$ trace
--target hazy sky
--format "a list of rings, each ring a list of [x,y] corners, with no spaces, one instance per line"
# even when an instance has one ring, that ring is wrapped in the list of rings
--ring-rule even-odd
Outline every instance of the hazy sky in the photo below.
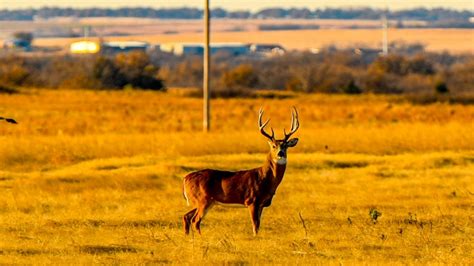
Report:
[[[463,9],[474,10],[474,0],[395,0],[391,1],[387,0],[333,0],[329,1],[307,0],[225,0],[211,0],[211,7],[222,7],[231,10],[243,9],[244,10],[256,10],[267,7],[306,7],[311,9],[329,7],[350,7],[367,6],[379,8],[402,9],[417,7],[425,7],[429,8],[436,7],[443,7],[455,9]],[[105,7],[114,8],[127,6],[130,7],[153,7],[157,8],[189,6],[190,7],[202,7],[204,0],[142,0],[138,1],[128,0],[0,0],[0,9],[9,9],[50,6],[69,7]]]

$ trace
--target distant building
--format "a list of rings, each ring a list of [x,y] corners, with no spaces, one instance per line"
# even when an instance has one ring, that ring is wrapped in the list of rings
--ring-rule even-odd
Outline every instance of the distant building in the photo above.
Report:
[[[204,51],[203,44],[201,43],[167,43],[159,45],[162,52],[172,53],[179,56],[184,55],[203,55]],[[210,44],[210,54],[225,53],[234,56],[244,55],[250,53],[250,47],[248,44],[236,43],[214,43]]]
[[[29,42],[25,40],[13,38],[14,39],[9,39],[3,42],[3,48],[8,49],[16,49],[26,51],[31,51],[32,49],[31,42]]]
[[[78,41],[70,44],[70,52],[74,54],[94,54],[99,52],[101,47],[100,43],[99,42],[91,41]]]
[[[74,54],[96,54],[94,53],[111,54],[120,53],[134,51],[141,51],[146,52],[149,47],[148,43],[144,42],[135,41],[113,42],[104,42],[102,43],[94,41],[79,41],[73,42],[70,46],[70,52]]]
[[[136,41],[123,41],[119,42],[104,42],[102,45],[102,53],[107,54],[111,54],[127,52],[136,51],[141,51],[145,52],[148,50],[149,46],[150,45],[146,42]]]
[[[167,53],[174,53],[174,43],[162,43],[161,45],[160,43],[159,51]]]
[[[160,45],[160,49],[162,52],[171,53],[179,56],[182,55],[202,55],[204,51],[203,46],[202,44],[198,43],[166,43]]]
[[[356,48],[351,51],[356,55],[360,55],[358,56],[365,55],[370,55],[368,54],[375,55],[381,54],[383,53],[379,50],[381,49],[365,48]]]
[[[286,52],[284,48],[281,45],[277,44],[254,44],[250,45],[250,51],[254,53],[260,54],[265,56],[269,56],[282,55]]]
[[[246,44],[238,43],[215,43],[210,45],[210,50],[211,54],[222,53],[228,54],[233,56],[237,56],[249,54],[250,52],[250,45]]]

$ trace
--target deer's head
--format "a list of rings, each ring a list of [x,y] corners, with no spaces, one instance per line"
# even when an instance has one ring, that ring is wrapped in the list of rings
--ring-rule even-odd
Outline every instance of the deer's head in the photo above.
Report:
[[[267,138],[270,148],[270,154],[273,161],[278,164],[286,164],[287,160],[287,149],[290,147],[295,147],[298,141],[298,138],[291,138],[290,140],[291,135],[295,133],[299,127],[298,115],[297,111],[294,106],[292,112],[291,127],[290,132],[287,134],[284,128],[284,139],[276,139],[274,133],[273,128],[271,128],[271,135],[266,132],[264,128],[269,123],[270,119],[269,119],[264,123],[262,123],[263,110],[261,108],[259,112],[259,117],[258,121],[261,134]]]

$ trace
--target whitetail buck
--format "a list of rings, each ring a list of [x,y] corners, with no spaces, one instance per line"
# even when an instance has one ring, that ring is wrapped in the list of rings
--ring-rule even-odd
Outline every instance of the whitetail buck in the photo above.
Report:
[[[271,129],[272,134],[270,136],[264,129],[270,119],[263,123],[262,120],[263,111],[260,109],[258,121],[261,134],[267,138],[270,146],[270,151],[263,166],[258,168],[234,172],[209,169],[202,170],[191,173],[186,176],[183,181],[183,193],[189,206],[190,202],[194,208],[183,216],[185,234],[189,234],[191,223],[200,235],[200,223],[206,212],[215,202],[226,204],[242,204],[248,207],[252,219],[254,236],[258,233],[262,211],[264,207],[269,207],[277,188],[281,182],[285,172],[287,160],[287,149],[296,145],[298,141],[297,137],[290,139],[290,136],[296,132],[299,127],[298,114],[295,107],[292,112],[291,127],[289,134],[284,131],[284,138],[279,140],[275,138],[273,129]]]

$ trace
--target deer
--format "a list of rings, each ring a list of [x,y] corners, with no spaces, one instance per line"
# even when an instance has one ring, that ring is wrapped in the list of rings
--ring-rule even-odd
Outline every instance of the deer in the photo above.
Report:
[[[277,189],[282,181],[286,169],[287,159],[287,149],[295,146],[298,142],[298,138],[290,138],[299,128],[298,112],[293,106],[290,132],[287,134],[284,128],[284,139],[276,139],[273,129],[271,127],[271,135],[265,131],[265,126],[269,123],[270,119],[262,124],[263,109],[259,110],[258,123],[260,133],[267,139],[270,149],[263,166],[249,170],[233,171],[226,171],[211,169],[205,169],[190,173],[183,178],[183,195],[187,202],[188,206],[192,205],[193,209],[183,215],[183,220],[185,235],[189,234],[191,225],[201,236],[200,224],[208,209],[216,203],[224,204],[234,204],[243,205],[249,209],[253,227],[253,235],[256,236],[259,230],[261,217],[263,209],[270,206]]]

